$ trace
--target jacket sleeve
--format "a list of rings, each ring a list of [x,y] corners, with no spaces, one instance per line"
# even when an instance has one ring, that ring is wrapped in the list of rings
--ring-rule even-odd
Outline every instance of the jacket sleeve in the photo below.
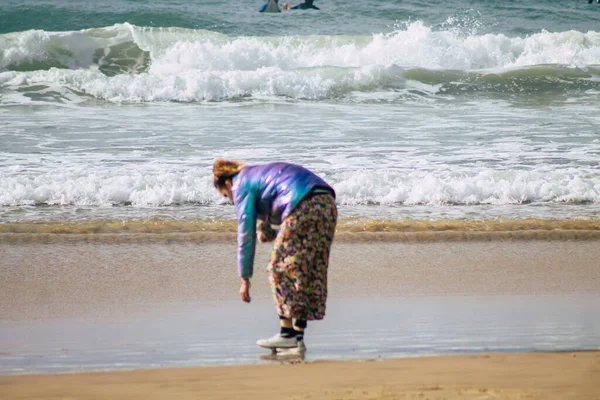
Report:
[[[256,243],[256,226],[257,216],[255,206],[255,194],[251,191],[240,193],[236,196],[235,203],[238,225],[237,239],[238,245],[238,272],[241,278],[248,279],[252,277],[253,273],[253,266]]]

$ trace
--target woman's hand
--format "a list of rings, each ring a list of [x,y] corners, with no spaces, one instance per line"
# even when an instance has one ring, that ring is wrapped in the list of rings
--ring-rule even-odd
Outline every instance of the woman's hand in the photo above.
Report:
[[[250,289],[250,282],[251,281],[242,279],[240,282],[240,288],[239,292],[242,300],[248,304],[251,300],[249,289]]]
[[[257,225],[257,238],[260,243],[264,243],[273,241],[276,237],[278,232],[272,227],[270,223],[258,220]]]

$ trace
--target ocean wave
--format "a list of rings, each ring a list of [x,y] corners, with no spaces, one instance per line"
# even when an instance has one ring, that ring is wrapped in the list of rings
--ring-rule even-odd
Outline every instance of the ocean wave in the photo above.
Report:
[[[387,206],[404,205],[512,205],[536,203],[600,203],[600,175],[597,171],[571,168],[566,170],[548,171],[542,169],[530,171],[502,171],[486,169],[477,172],[439,171],[430,172],[422,171],[401,172],[397,171],[353,171],[330,173],[327,177],[337,192],[337,202],[342,205],[383,205]],[[123,172],[119,170],[104,169],[95,173],[80,171],[60,173],[53,172],[36,174],[0,172],[0,206],[66,206],[70,205],[108,207],[116,205],[136,207],[159,207],[191,204],[210,205],[223,204],[224,200],[212,187],[212,177],[203,170],[193,169],[182,171],[167,170]]]
[[[48,70],[52,68],[69,69],[86,69],[95,68],[109,76],[121,73],[138,73],[146,71],[149,64],[149,54],[135,44],[132,34],[133,26],[126,24],[111,27],[69,32],[49,32],[36,30],[0,35],[0,71],[29,71]]]
[[[600,32],[543,32],[525,37],[509,37],[503,34],[465,35],[453,30],[436,31],[420,22],[414,22],[392,33],[367,36],[329,36],[233,37],[209,31],[174,28],[147,28],[124,24],[72,32],[29,31],[0,35],[0,93],[18,93],[33,99],[45,99],[38,91],[52,91],[63,97],[70,93],[115,102],[194,101],[216,101],[265,95],[314,100],[344,97],[353,92],[384,92],[419,89],[432,94],[471,92],[529,93],[555,91],[583,92],[600,89]]]

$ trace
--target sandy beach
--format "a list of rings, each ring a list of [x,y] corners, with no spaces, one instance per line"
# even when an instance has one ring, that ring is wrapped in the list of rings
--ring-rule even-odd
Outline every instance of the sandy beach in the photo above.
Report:
[[[234,236],[230,235],[216,241],[156,242],[149,240],[129,243],[126,236],[120,241],[94,243],[83,239],[66,242],[61,238],[40,243],[33,241],[22,243],[0,242],[0,250],[4,266],[0,272],[0,314],[5,319],[21,319],[83,315],[100,312],[110,306],[123,307],[148,303],[162,303],[166,301],[237,300],[236,248]],[[389,240],[362,240],[367,234],[352,240],[337,239],[332,250],[329,274],[329,294],[331,298],[415,296],[430,295],[600,293],[600,248],[598,240],[497,240],[418,242],[414,243]],[[263,244],[257,247],[252,293],[254,299],[271,299],[265,272],[271,245]]]
[[[597,305],[600,300],[600,244],[598,240],[439,240],[413,241],[343,238],[334,244],[330,268],[330,301],[326,320],[309,325],[307,359],[301,364],[263,361],[253,341],[277,328],[264,271],[271,246],[261,245],[258,249],[250,306],[238,300],[235,267],[235,245],[226,234],[220,240],[162,241],[149,240],[97,241],[82,240],[0,241],[2,264],[0,283],[0,384],[3,399],[64,398],[91,399],[128,398],[276,399],[284,389],[292,399],[596,399],[600,398],[600,353],[600,316]]]
[[[600,353],[538,354],[504,354],[388,360],[383,362],[334,362],[288,365],[202,368],[136,371],[109,373],[0,377],[4,399],[114,399],[118,398],[139,399],[208,399],[221,400],[242,398],[250,400],[279,399],[283,396],[292,399],[372,399],[581,399],[592,400],[600,398]]]

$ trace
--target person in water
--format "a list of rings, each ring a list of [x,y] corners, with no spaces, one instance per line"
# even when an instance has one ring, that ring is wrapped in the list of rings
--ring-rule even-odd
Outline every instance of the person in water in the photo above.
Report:
[[[337,212],[334,189],[321,178],[302,166],[283,162],[278,162],[259,165],[245,165],[236,161],[216,160],[213,165],[214,187],[234,204],[237,216],[238,272],[241,279],[239,293],[243,302],[250,302],[250,280],[252,276],[256,242],[275,241],[267,269],[267,273],[280,323],[280,332],[268,339],[258,340],[257,344],[263,347],[297,349],[302,356],[305,352],[304,333],[308,321],[324,319],[327,296],[327,276],[329,257],[337,220]],[[279,225],[278,232],[270,225]]]
[[[278,3],[279,0],[269,0],[266,4],[262,6],[259,10],[260,13],[267,12],[282,12],[279,8]]]
[[[305,10],[312,9],[319,10],[319,8],[313,5],[314,1],[315,0],[304,0],[304,2],[293,7],[290,6],[289,3],[284,3],[282,7],[282,10],[294,10],[298,9],[301,10]]]

